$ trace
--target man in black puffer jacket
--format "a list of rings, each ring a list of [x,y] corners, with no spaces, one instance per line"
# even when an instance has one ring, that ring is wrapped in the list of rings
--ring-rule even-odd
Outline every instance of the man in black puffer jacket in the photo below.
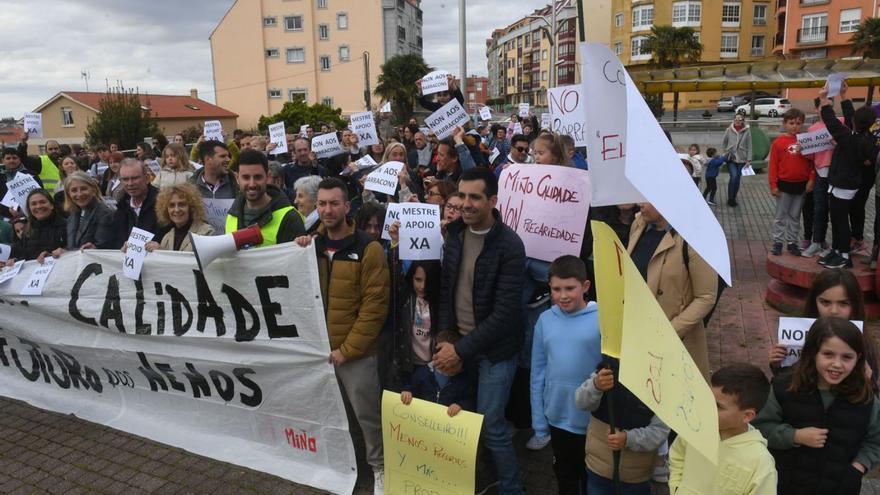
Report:
[[[458,192],[463,195],[462,218],[447,226],[447,238],[444,248],[437,330],[457,330],[463,337],[456,343],[441,342],[432,362],[443,372],[457,371],[463,364],[478,371],[477,412],[484,415],[485,444],[491,452],[498,472],[501,494],[521,494],[516,456],[504,414],[516,368],[516,358],[522,345],[521,298],[524,284],[525,254],[523,243],[516,233],[503,223],[499,213],[496,209],[498,185],[497,178],[487,168],[477,167],[462,172]]]

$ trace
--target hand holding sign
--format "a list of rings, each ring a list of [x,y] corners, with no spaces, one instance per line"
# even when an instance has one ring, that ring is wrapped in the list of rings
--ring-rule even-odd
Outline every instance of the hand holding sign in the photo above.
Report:
[[[832,73],[827,79],[827,98],[832,98],[837,96],[841,94],[841,90],[846,79],[846,75],[842,73]]]
[[[277,122],[279,123],[272,124],[268,127],[271,143],[275,144],[275,148],[270,153],[275,154],[287,153],[288,151],[285,128],[284,122]]]
[[[134,227],[132,230],[129,238],[126,244],[126,250],[123,262],[123,272],[125,276],[133,280],[139,280],[143,263],[147,253],[146,247],[146,243],[151,241],[155,235],[144,230]]]
[[[448,79],[448,72],[440,70],[427,73],[420,81],[422,95],[428,95],[449,90]]]
[[[25,283],[20,292],[20,295],[41,295],[46,284],[49,275],[54,267],[55,261],[51,256],[45,258],[42,264],[37,266],[31,274],[29,280]]]
[[[387,162],[367,176],[364,187],[365,189],[391,195],[395,194],[398,183],[398,175],[405,165],[401,162]]]
[[[314,136],[311,141],[311,148],[318,158],[326,158],[340,154],[345,152],[338,140],[337,136],[335,132],[330,132],[328,133]]]
[[[205,121],[203,134],[206,140],[214,140],[222,142],[226,141],[225,140],[223,134],[222,123],[218,120],[213,120],[211,121]]]
[[[479,112],[480,114],[480,119],[486,121],[491,120],[492,116],[491,111],[488,107],[484,106],[482,107],[481,107]]]
[[[452,135],[456,127],[458,127],[469,120],[468,114],[466,112],[457,100],[453,98],[446,104],[429,116],[425,121],[436,136],[438,140],[442,140]]]
[[[41,113],[29,113],[24,114],[24,129],[28,136],[28,137],[43,138],[42,118]]]
[[[41,188],[33,176],[21,172],[17,172],[14,178],[6,183],[10,199],[3,202],[8,206],[13,200],[21,210],[25,217],[29,215],[27,202],[27,198],[31,191]]]

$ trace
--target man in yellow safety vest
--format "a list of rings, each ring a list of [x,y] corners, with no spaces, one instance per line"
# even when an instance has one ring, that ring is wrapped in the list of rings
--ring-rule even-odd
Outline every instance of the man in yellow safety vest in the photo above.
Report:
[[[27,152],[28,142],[28,133],[24,133],[18,148],[18,153],[21,160],[27,169],[31,171],[40,178],[43,184],[44,188],[53,193],[60,180],[60,164],[62,159],[59,142],[52,140],[48,140],[45,144],[45,149],[46,153],[38,156],[28,156]]]
[[[268,167],[268,160],[262,152],[250,149],[239,153],[237,181],[240,191],[227,214],[225,230],[227,234],[256,224],[260,226],[263,239],[262,247],[292,241],[297,237],[306,234],[302,215],[291,205],[289,199],[279,188],[269,184]]]

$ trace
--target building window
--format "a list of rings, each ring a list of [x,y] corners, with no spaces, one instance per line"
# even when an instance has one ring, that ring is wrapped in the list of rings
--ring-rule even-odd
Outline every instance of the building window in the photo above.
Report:
[[[701,33],[699,32],[694,32],[693,35],[693,39],[698,43],[702,42],[701,41]]]
[[[802,26],[798,41],[806,43],[813,42],[823,42],[827,39],[828,25],[828,17],[827,13],[812,15],[805,15],[802,19]]]
[[[631,39],[631,57],[634,59],[639,59],[646,60],[650,58],[651,52],[647,50],[646,44],[649,37],[643,36],[638,36]]]
[[[699,26],[701,21],[701,3],[698,1],[682,1],[673,3],[672,10],[672,25],[676,27],[690,26],[693,27]]]
[[[755,4],[753,7],[753,24],[757,26],[763,26],[767,24],[767,18],[768,4]]]
[[[823,59],[827,57],[827,48],[820,48],[816,49],[800,50],[800,57],[802,60],[817,59]]]
[[[541,80],[543,81],[547,81],[547,75],[548,75],[547,71],[541,71]]]
[[[305,63],[305,52],[304,48],[288,48],[286,51],[286,57],[287,63]]]
[[[548,52],[545,48],[543,51],[542,49],[541,58],[542,60],[546,60],[548,57]]]
[[[404,27],[402,26],[398,26],[397,30],[397,34],[398,40],[402,41],[406,41],[406,31]]]
[[[337,28],[340,29],[348,29],[348,18],[347,13],[337,13]]]
[[[320,69],[323,71],[329,71],[331,66],[331,61],[329,56],[323,55],[319,58],[320,64]]]
[[[277,21],[276,17],[272,16],[268,16],[263,18],[263,26],[266,27],[274,27],[277,25]]]
[[[734,58],[738,56],[738,33],[722,33],[721,38],[720,54],[721,58]]]
[[[623,53],[622,42],[615,42],[614,45],[614,53],[619,56]]]
[[[303,18],[300,14],[296,16],[284,16],[285,28],[286,31],[299,31],[303,29]]]
[[[421,36],[418,36],[417,39],[417,46],[421,49],[423,46],[423,40]]]
[[[290,89],[288,91],[289,101],[293,102],[294,101],[300,101],[307,102],[307,90],[303,89]]]
[[[279,57],[279,49],[275,48],[270,48],[265,50],[266,57],[269,58],[275,58]]]
[[[62,107],[61,109],[63,126],[70,127],[74,126],[74,121],[72,108],[68,107]]]
[[[483,88],[483,84],[481,81],[477,81],[475,84],[475,88],[477,91],[481,91]]]
[[[722,9],[722,27],[738,27],[740,22],[741,6],[740,2],[730,2],[724,1]]]
[[[322,104],[324,105],[332,108],[333,106],[333,98],[331,97],[326,97],[322,98]]]
[[[341,45],[338,50],[338,54],[340,62],[348,62],[350,58],[350,49],[348,45]]]
[[[474,92],[469,92],[468,95],[468,100],[473,101],[476,99],[476,96]]]
[[[753,35],[751,41],[751,56],[764,56],[765,35]]]
[[[632,26],[634,31],[639,30],[649,30],[653,23],[653,5],[646,5],[633,8],[632,15],[633,15]]]
[[[615,27],[622,27],[624,22],[624,15],[622,12],[615,14],[614,21],[614,23]]]
[[[281,98],[281,90],[279,89],[269,89],[268,94],[269,98]]]
[[[528,33],[524,35],[524,45],[527,47],[531,46],[530,45],[530,36]]]
[[[317,8],[322,9],[326,9],[327,7],[327,1],[329,0],[317,0]]]
[[[329,26],[326,24],[319,24],[318,29],[319,36],[319,40],[328,40],[329,38]]]
[[[860,24],[861,12],[861,8],[841,10],[840,15],[840,22],[839,33],[846,33],[855,32]]]

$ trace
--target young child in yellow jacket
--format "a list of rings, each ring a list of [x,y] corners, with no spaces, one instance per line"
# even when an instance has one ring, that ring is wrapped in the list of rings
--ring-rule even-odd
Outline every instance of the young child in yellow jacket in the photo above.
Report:
[[[758,430],[749,424],[766,401],[770,385],[764,373],[753,365],[742,363],[727,366],[715,372],[710,379],[718,410],[720,441],[717,467],[712,464],[687,444],[681,436],[677,437],[670,450],[669,457],[670,472],[669,487],[671,495],[712,494],[737,495],[776,495],[777,477],[774,460],[767,448],[767,442]]]

